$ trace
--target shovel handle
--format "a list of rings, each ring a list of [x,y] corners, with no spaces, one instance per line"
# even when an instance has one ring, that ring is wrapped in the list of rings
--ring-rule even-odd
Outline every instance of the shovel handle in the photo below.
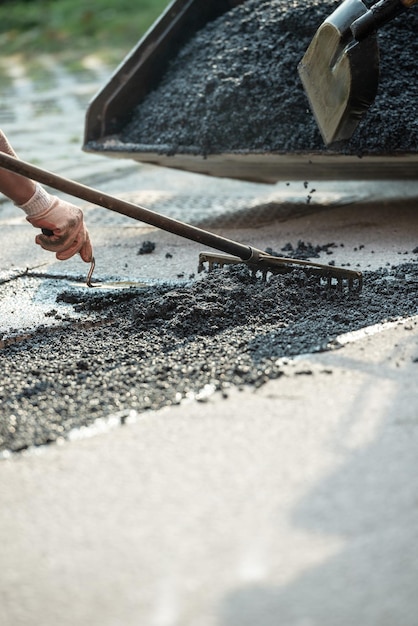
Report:
[[[372,33],[376,31],[382,26],[410,8],[418,2],[418,0],[380,0],[361,16],[351,24],[351,31],[354,37],[357,41],[361,41]]]

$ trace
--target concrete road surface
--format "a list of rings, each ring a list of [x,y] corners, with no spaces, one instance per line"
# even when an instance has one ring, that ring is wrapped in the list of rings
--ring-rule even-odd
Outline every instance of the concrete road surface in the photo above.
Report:
[[[417,623],[418,537],[417,479],[418,471],[418,316],[341,338],[342,349],[291,360],[283,365],[286,375],[258,389],[231,390],[227,398],[211,396],[204,402],[193,401],[153,413],[132,416],[124,427],[112,427],[112,421],[85,432],[75,433],[72,441],[4,458],[0,463],[0,623],[6,626],[68,625],[103,626],[212,626],[389,625],[413,626]],[[347,245],[340,254],[366,266],[397,259],[399,249],[411,250],[416,237],[417,213],[399,208],[393,216],[387,211],[365,213],[361,208],[324,212],[251,231],[256,245],[309,233],[314,241],[343,236]],[[147,276],[164,274],[164,250],[176,250],[178,267],[190,272],[196,264],[196,243],[181,244],[172,235],[145,230],[162,252],[143,257],[132,254],[144,237],[144,226],[98,225],[93,223],[99,266],[124,277],[124,265]],[[1,244],[9,253],[27,234],[25,225],[8,225],[4,232],[16,233]],[[33,263],[47,255],[33,246]],[[47,270],[53,273],[64,266],[51,260]],[[78,272],[82,262],[75,260],[65,267]],[[353,253],[354,243],[362,240],[365,248]]]

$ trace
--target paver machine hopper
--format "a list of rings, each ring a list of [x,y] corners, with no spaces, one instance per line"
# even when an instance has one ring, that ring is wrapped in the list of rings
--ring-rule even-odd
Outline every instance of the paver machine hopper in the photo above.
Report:
[[[417,174],[417,149],[395,154],[355,154],[342,150],[336,150],[324,143],[315,149],[272,149],[268,147],[231,149],[202,153],[191,150],[183,150],[180,145],[176,150],[166,150],[144,136],[138,144],[121,139],[121,134],[136,108],[159,84],[172,61],[197,32],[227,13],[239,9],[244,0],[173,0],[165,10],[122,62],[88,107],[85,126],[84,150],[106,156],[124,158],[208,175],[268,183],[286,180],[342,180],[398,178],[415,179]],[[301,93],[304,89],[298,76],[298,63],[305,53],[307,44],[301,44],[300,55],[293,69]],[[319,24],[313,21],[308,39],[312,39]],[[304,115],[313,119],[306,97]],[[170,116],[168,112],[166,124],[170,125]]]

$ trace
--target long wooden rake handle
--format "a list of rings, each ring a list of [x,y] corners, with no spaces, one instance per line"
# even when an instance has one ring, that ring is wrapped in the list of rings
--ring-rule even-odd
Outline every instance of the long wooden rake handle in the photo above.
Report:
[[[268,269],[282,273],[298,267],[325,277],[328,281],[335,277],[339,283],[345,279],[351,285],[355,280],[361,289],[362,282],[361,273],[336,267],[332,267],[310,261],[273,256],[255,248],[234,241],[155,212],[133,203],[122,200],[38,167],[4,153],[0,152],[0,168],[6,169],[68,194],[140,221],[185,238],[208,246],[249,264],[253,267],[264,271]],[[94,269],[94,259],[86,282],[91,287],[91,276]],[[222,264],[226,259],[222,258]]]
[[[36,181],[78,198],[151,225],[163,230],[188,239],[228,254],[236,256],[245,261],[249,260],[253,255],[254,249],[249,246],[242,244],[158,213],[131,202],[117,198],[85,185],[55,174],[49,171],[1,152],[0,153],[0,167]]]

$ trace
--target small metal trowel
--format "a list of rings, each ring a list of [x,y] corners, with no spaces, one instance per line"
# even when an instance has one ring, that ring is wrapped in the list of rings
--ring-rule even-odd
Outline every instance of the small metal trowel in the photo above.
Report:
[[[375,98],[379,80],[379,51],[377,39],[377,29],[418,2],[418,0],[381,0],[368,9],[361,0],[345,0],[319,27],[298,67],[299,74],[319,129],[326,145],[349,139]]]

